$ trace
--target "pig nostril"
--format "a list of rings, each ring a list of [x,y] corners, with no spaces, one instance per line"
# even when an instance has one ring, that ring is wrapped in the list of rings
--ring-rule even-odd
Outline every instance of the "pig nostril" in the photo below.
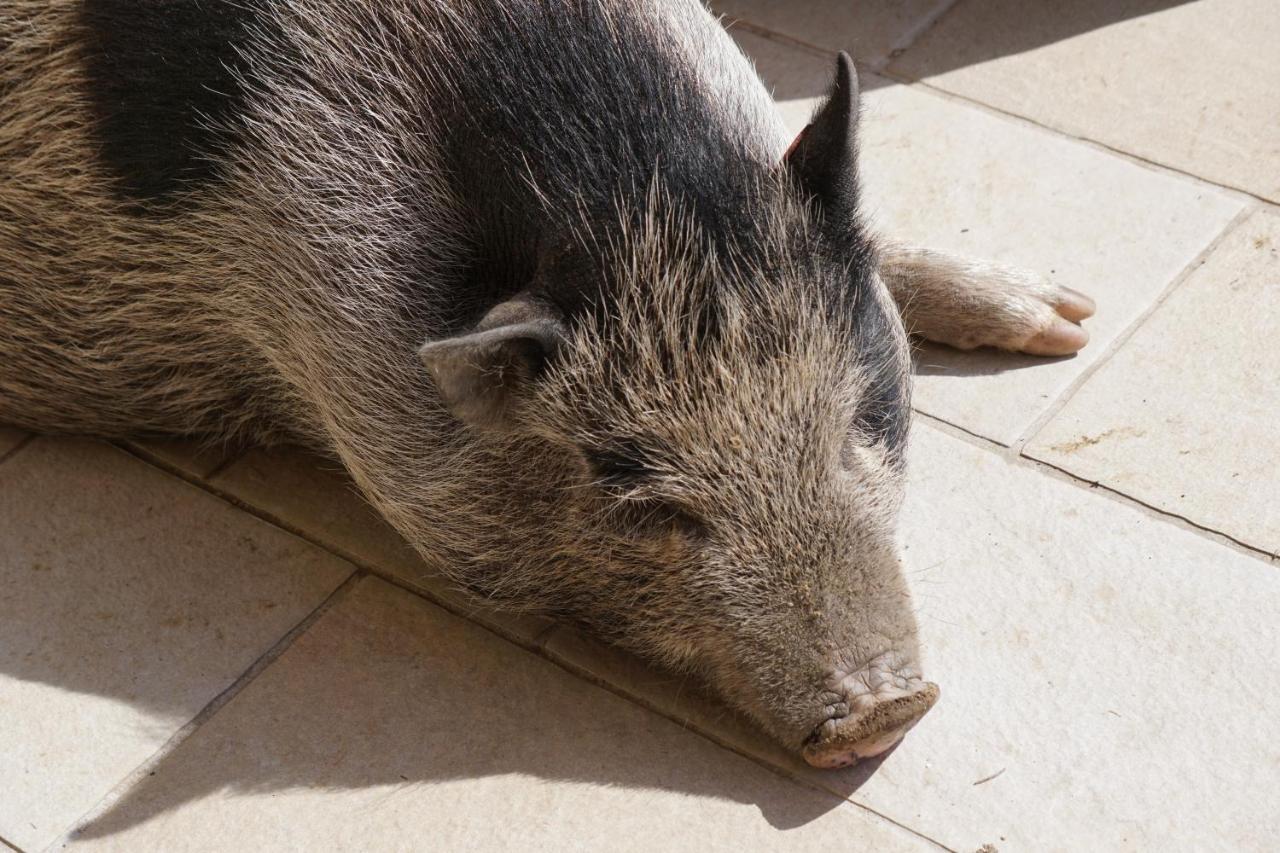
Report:
[[[877,701],[868,709],[855,712],[848,716],[829,719],[820,724],[806,740],[803,746],[804,757],[810,764],[825,768],[838,768],[852,765],[859,760],[882,755],[898,743],[906,732],[919,721],[938,699],[939,691],[937,685],[925,682],[909,691]]]

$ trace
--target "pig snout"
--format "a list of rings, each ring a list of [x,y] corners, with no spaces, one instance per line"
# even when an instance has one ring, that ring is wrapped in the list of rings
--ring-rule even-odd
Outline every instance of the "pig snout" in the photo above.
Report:
[[[836,698],[827,708],[828,715],[810,734],[803,746],[803,756],[808,763],[819,768],[834,769],[852,766],[860,760],[882,755],[896,745],[936,702],[940,692],[936,684],[925,681],[916,674],[887,671],[873,666],[860,672],[837,680]]]

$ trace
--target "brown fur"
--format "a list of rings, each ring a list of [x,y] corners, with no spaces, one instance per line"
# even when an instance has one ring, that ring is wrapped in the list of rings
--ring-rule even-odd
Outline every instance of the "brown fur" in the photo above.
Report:
[[[609,304],[569,325],[557,359],[536,382],[520,377],[509,407],[475,409],[508,425],[500,431],[458,421],[417,359],[419,345],[456,329],[466,306],[446,303],[441,284],[470,248],[466,209],[441,177],[430,96],[462,70],[418,58],[446,23],[468,38],[466,5],[429,0],[380,0],[376,16],[366,4],[300,0],[278,4],[283,45],[262,44],[250,93],[244,145],[215,185],[194,187],[168,207],[142,216],[117,199],[84,129],[92,125],[71,0],[0,1],[0,255],[0,420],[39,430],[118,436],[154,433],[311,444],[340,458],[369,499],[427,559],[488,602],[561,613],[651,658],[703,673],[721,694],[795,749],[824,721],[850,714],[856,677],[877,659],[903,689],[921,685],[914,620],[893,537],[903,471],[876,439],[849,427],[865,400],[867,357],[905,377],[906,335],[896,319],[871,342],[831,302],[837,271],[817,263],[815,214],[779,174],[761,180],[751,253],[717,250],[686,202],[656,178],[639,201],[622,200],[603,224],[586,216],[569,237],[617,283]],[[787,145],[767,95],[718,25],[695,3],[600,1],[609,16],[638,15],[720,121],[739,128],[744,158],[772,168]],[[1008,315],[985,327],[978,307],[950,334],[947,288],[989,292],[1000,276],[971,269],[964,275],[890,248],[880,282],[856,299],[912,299],[911,322],[926,334],[959,343],[1010,343]],[[632,486],[598,483],[590,453],[618,445],[643,449],[648,475]],[[308,74],[293,78],[271,63],[275,54],[295,56]],[[712,307],[714,331],[699,321]]]

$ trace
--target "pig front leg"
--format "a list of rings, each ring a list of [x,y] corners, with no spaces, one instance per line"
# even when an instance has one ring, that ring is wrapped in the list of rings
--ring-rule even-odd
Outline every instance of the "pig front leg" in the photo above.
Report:
[[[1079,351],[1088,341],[1089,335],[1079,322],[1095,313],[1094,300],[1074,290],[1052,284],[1033,273],[1000,265],[969,260],[937,251],[885,241],[880,247],[880,274],[901,311],[907,330],[930,340],[965,350],[985,346],[1043,356],[1064,356]]]

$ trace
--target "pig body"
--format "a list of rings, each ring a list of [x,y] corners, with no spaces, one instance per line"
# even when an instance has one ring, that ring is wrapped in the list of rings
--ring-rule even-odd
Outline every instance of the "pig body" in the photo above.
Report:
[[[920,674],[913,619],[893,540],[909,408],[906,336],[894,299],[929,309],[906,320],[918,331],[956,344],[1067,351],[1083,304],[1018,274],[885,243],[880,253],[858,216],[854,141],[859,100],[851,63],[842,58],[830,98],[792,150],[767,92],[723,30],[695,0],[251,0],[234,4],[170,0],[0,0],[0,420],[37,430],[304,443],[338,456],[370,501],[429,561],[488,602],[556,613],[665,664],[698,672],[731,703],[816,764],[835,767],[887,748],[937,697]]]

